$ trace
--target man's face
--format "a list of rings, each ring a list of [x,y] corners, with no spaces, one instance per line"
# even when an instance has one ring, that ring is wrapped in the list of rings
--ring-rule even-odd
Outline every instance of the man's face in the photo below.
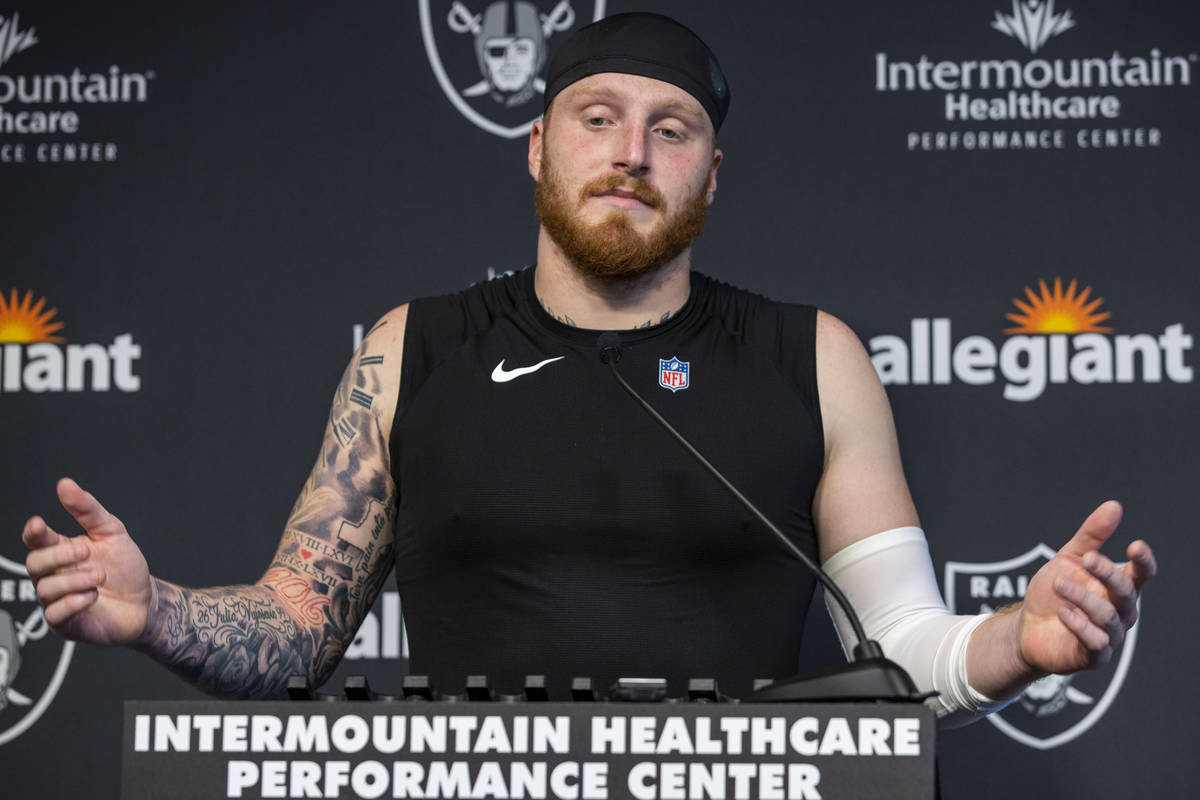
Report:
[[[606,279],[627,279],[651,272],[680,255],[700,233],[716,187],[716,173],[722,154],[714,148],[712,125],[696,98],[671,84],[639,76],[609,73],[587,77],[569,86],[556,97],[546,120],[535,123],[530,142],[530,170],[538,182],[535,200],[542,225],[570,261],[587,274]]]
[[[537,57],[537,46],[530,37],[501,36],[487,39],[484,49],[484,58],[492,84],[501,91],[514,92],[523,88],[532,78]]]

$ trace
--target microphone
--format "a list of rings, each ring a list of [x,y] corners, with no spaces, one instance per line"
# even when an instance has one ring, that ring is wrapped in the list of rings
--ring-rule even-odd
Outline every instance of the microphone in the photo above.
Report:
[[[748,510],[811,572],[845,613],[858,640],[849,663],[774,682],[744,698],[742,702],[835,701],[871,701],[882,700],[919,702],[935,693],[920,693],[912,679],[899,665],[885,657],[879,644],[868,638],[854,609],[836,583],[806,554],[801,550],[678,431],[623,378],[616,365],[621,356],[620,335],[614,332],[604,332],[597,339],[600,361],[608,365],[614,377],[631,397]]]
[[[618,333],[614,332],[604,332],[598,337],[597,344],[599,349],[601,362],[606,364],[619,362],[621,357],[620,338]]]

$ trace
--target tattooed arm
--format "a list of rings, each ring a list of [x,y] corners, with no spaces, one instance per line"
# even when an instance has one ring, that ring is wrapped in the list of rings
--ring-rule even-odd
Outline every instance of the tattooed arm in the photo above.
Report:
[[[85,536],[61,537],[37,516],[27,522],[22,537],[30,551],[26,562],[49,624],[65,637],[96,644],[128,644],[146,653],[207,692],[222,696],[262,698],[283,695],[289,675],[304,674],[317,686],[332,673],[387,576],[393,553],[393,526],[397,497],[391,477],[387,443],[398,390],[406,306],[391,311],[370,331],[346,371],[335,394],[319,457],[292,510],[273,562],[256,584],[202,589],[186,589],[151,576],[144,558],[120,522],[69,478],[57,486],[60,501],[84,529]]]

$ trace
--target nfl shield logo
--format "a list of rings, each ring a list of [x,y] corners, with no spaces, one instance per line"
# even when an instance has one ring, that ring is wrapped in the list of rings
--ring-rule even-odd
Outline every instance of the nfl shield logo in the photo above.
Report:
[[[689,384],[689,362],[680,361],[676,356],[669,359],[659,359],[659,382],[661,386],[674,392],[688,388]]]
[[[1080,736],[1096,724],[1115,700],[1128,671],[1137,640],[1138,625],[1134,625],[1128,632],[1118,658],[1101,668],[1066,676],[1050,675],[1028,686],[1016,701],[1001,711],[988,715],[987,720],[1007,736],[1031,748],[1045,750],[1060,746]],[[973,614],[987,612],[1022,599],[1029,582],[1038,569],[1055,556],[1055,551],[1044,544],[1039,544],[1027,552],[1004,561],[987,563],[947,562],[945,568],[944,591],[948,607],[956,614]]]

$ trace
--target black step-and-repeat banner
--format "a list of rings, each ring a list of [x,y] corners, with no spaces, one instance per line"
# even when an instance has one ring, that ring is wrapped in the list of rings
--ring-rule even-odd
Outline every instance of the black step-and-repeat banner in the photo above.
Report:
[[[461,287],[530,262],[536,233],[524,137],[540,106],[545,52],[581,24],[603,14],[648,7],[678,16],[712,43],[734,88],[716,208],[693,257],[698,270],[769,295],[819,305],[850,322],[866,343],[893,402],[908,474],[949,604],[965,613],[1018,600],[1030,575],[1100,501],[1115,496],[1128,510],[1118,539],[1150,538],[1164,567],[1123,650],[1100,671],[1038,683],[997,718],[938,736],[945,794],[950,797],[1183,796],[1200,776],[1200,766],[1176,754],[1200,733],[1194,718],[1196,642],[1188,631],[1189,565],[1196,563],[1197,352],[1200,230],[1200,11],[1192,1],[998,0],[827,3],[539,0],[525,4],[523,45],[491,39],[491,0],[182,4],[7,0],[0,11],[0,397],[5,446],[0,487],[0,795],[117,796],[123,700],[193,698],[197,693],[133,652],[66,645],[46,630],[22,567],[21,524],[34,512],[71,531],[52,490],[59,475],[73,475],[126,521],[159,576],[194,586],[254,581],[268,562],[287,514],[316,454],[333,388],[361,330],[400,301]],[[335,678],[364,672],[383,690],[398,687],[408,652],[398,596],[387,588]],[[829,624],[816,609],[803,667],[839,657]]]

